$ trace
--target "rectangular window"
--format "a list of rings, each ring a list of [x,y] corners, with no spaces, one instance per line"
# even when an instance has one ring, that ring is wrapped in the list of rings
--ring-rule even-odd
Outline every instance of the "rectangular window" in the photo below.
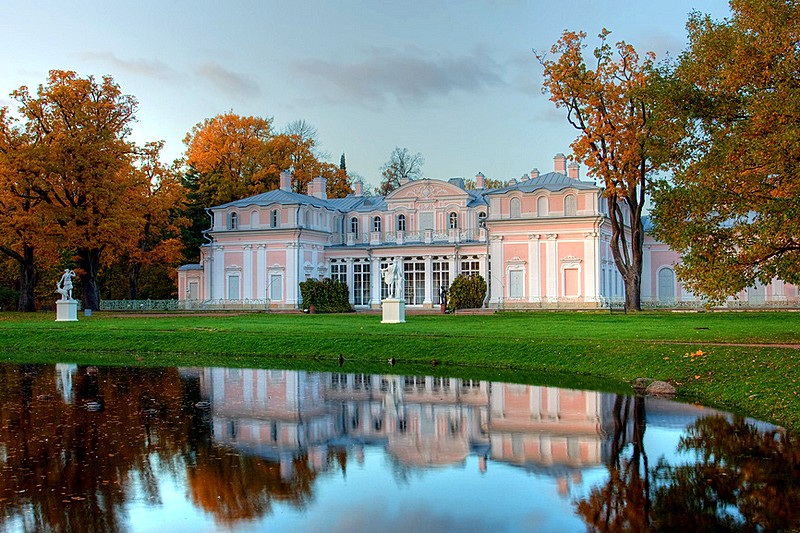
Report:
[[[188,294],[188,300],[194,300],[198,299],[199,295],[199,282],[193,281],[189,282],[188,289],[189,287]]]
[[[461,267],[460,274],[467,276],[474,275],[478,275],[480,271],[480,262],[476,259],[472,258],[470,259],[461,261]]]
[[[514,299],[521,299],[524,295],[524,272],[521,270],[509,270],[509,298]]]
[[[389,261],[381,261],[380,264],[381,271],[380,273],[380,278],[379,282],[381,286],[381,300],[386,300],[389,296],[389,289],[388,285],[384,281],[382,272],[387,269],[390,263]]]
[[[344,263],[331,263],[331,279],[347,283],[347,265]]]
[[[449,287],[450,274],[449,269],[449,261],[434,261],[432,274],[433,278],[433,289],[434,295],[433,299],[435,304],[441,304],[441,292],[442,288],[448,289]]]
[[[269,293],[269,299],[276,301],[283,301],[283,291],[282,274],[270,274]]]
[[[353,297],[354,305],[368,305],[370,300],[370,263],[364,263],[356,262],[353,266]]]
[[[228,275],[228,300],[239,300],[240,296],[240,278],[238,274],[233,275]]]
[[[423,261],[404,261],[405,301],[406,305],[420,305],[424,302],[425,282],[425,265]]]

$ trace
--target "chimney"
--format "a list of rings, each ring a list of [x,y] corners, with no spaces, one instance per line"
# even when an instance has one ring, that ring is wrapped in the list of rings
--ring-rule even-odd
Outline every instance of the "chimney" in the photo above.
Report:
[[[517,183],[517,179],[515,178],[511,178],[509,181],[509,185],[516,185]]]
[[[523,181],[528,181],[530,178],[528,174],[523,174],[520,181],[525,182]]]
[[[318,176],[310,181],[308,185],[308,195],[324,200],[328,199],[327,198],[326,185],[327,179],[321,176]]]
[[[530,173],[530,177],[531,179],[535,179],[539,177],[540,173],[538,169],[539,168],[533,168]]]
[[[399,179],[399,185],[402,186],[407,184],[411,180],[407,177],[405,176],[400,178]]]
[[[554,171],[557,173],[563,174],[565,175],[567,171],[566,166],[566,161],[567,161],[566,157],[563,153],[559,153],[554,156]]]
[[[363,195],[363,183],[361,180],[357,180],[353,185],[354,185],[354,195],[358,197],[364,196]]]
[[[279,188],[284,191],[291,192],[291,185],[292,177],[289,172],[284,170],[280,173],[279,184]]]
[[[475,177],[476,188],[481,189],[485,188],[485,175],[480,172],[478,172]]]
[[[573,161],[568,166],[568,177],[572,179],[579,180],[579,168],[580,168],[578,163]]]

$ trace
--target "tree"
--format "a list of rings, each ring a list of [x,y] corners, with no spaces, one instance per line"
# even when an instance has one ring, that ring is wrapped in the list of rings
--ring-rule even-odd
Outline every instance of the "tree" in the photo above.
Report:
[[[731,0],[732,17],[719,22],[695,11],[688,21],[689,48],[664,70],[659,93],[663,116],[659,118],[676,132],[672,180],[662,182],[655,192],[653,216],[655,235],[681,254],[681,263],[675,270],[688,288],[717,302],[759,281],[766,284],[775,276],[792,283],[800,283],[800,98],[800,46],[800,3],[796,0]]]
[[[567,121],[579,131],[579,137],[571,144],[576,160],[588,164],[588,175],[597,176],[603,181],[612,233],[610,247],[616,266],[624,281],[626,309],[641,310],[641,278],[644,231],[642,217],[650,176],[660,166],[655,162],[659,149],[651,115],[653,104],[647,90],[655,55],[648,53],[642,61],[632,46],[620,41],[614,48],[606,41],[609,33],[605,28],[599,36],[600,44],[594,51],[596,62],[592,71],[583,57],[585,34],[566,31],[551,49],[551,54],[558,54],[557,60],[548,60],[544,54],[535,52],[544,69],[543,91],[548,92],[556,107],[567,109]]]
[[[411,154],[407,148],[402,148],[396,147],[392,152],[389,160],[383,166],[381,170],[383,178],[378,190],[378,194],[384,196],[400,186],[400,179],[417,179],[422,176],[421,168],[424,162],[423,156],[419,153]]]
[[[197,200],[204,207],[218,205],[278,187],[278,173],[288,167],[273,169],[269,144],[273,136],[271,130],[271,119],[250,116],[243,117],[230,112],[199,122],[185,137],[184,142],[187,147],[186,164],[197,172]]]
[[[340,157],[340,163],[339,168],[344,171],[345,171],[346,174],[347,169],[346,164],[345,153],[342,153]]]
[[[99,309],[99,294],[96,277],[102,261],[111,262],[132,241],[137,240],[144,221],[135,199],[147,185],[141,175],[131,170],[135,146],[127,140],[138,103],[132,96],[125,95],[109,75],[97,81],[94,77],[81,78],[73,71],[53,71],[49,72],[48,85],[40,85],[35,96],[24,86],[11,94],[19,103],[29,147],[26,152],[28,172],[19,175],[12,192],[21,199],[37,203],[36,212],[45,236],[54,248],[71,251],[78,260],[82,303],[85,309]]]

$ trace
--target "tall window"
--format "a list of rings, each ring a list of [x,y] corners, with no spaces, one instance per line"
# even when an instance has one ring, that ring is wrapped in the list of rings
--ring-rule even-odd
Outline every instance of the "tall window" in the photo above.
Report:
[[[353,264],[353,301],[355,305],[365,305],[369,304],[370,298],[370,264],[367,262],[357,262]]]
[[[520,218],[521,214],[521,203],[519,198],[511,198],[510,203],[510,218]]]
[[[389,296],[388,285],[384,282],[382,276],[380,276],[379,281],[381,288],[381,300],[386,300]],[[390,262],[387,258],[387,260],[381,260],[380,267],[381,271],[385,270],[389,266]]]
[[[400,214],[397,218],[397,231],[406,231],[406,217],[404,214]]]
[[[537,203],[537,216],[542,217],[547,216],[549,211],[548,206],[548,201],[547,197],[543,196],[538,198]]]
[[[434,259],[432,267],[433,284],[434,302],[436,304],[441,304],[441,288],[449,289],[450,282],[449,262],[445,260],[440,260]]]
[[[279,225],[279,210],[275,209],[271,211],[271,217],[270,224],[272,228],[277,228]]]
[[[458,214],[455,212],[451,212],[449,215],[449,229],[457,229],[458,227]]]
[[[236,230],[238,226],[238,214],[235,212],[233,212],[229,214],[228,221],[228,230]]]
[[[227,278],[228,284],[228,300],[239,300],[240,296],[240,276],[237,274],[229,274]]]
[[[355,234],[359,233],[358,232],[358,218],[356,217],[352,217],[350,221],[350,233]]]
[[[424,302],[425,282],[425,263],[421,260],[404,261],[405,302],[407,305],[419,305]]]
[[[657,279],[658,287],[658,299],[663,301],[666,300],[671,300],[675,298],[675,278],[673,270],[669,268],[662,268],[658,273]]]
[[[577,207],[576,198],[574,195],[567,195],[564,199],[564,212],[565,216],[576,216],[577,211]]]
[[[478,275],[480,266],[479,261],[474,257],[462,259],[461,264],[460,274],[467,276]]]
[[[271,300],[276,301],[283,301],[283,291],[282,274],[270,274],[269,289],[269,296]]]
[[[478,215],[478,226],[481,227],[485,222],[487,218],[487,216],[485,212],[481,211]]]
[[[523,298],[524,294],[524,270],[509,270],[509,298],[516,299]]]
[[[331,279],[347,283],[347,263],[331,263]]]
[[[376,215],[373,219],[372,230],[374,232],[381,232],[381,217]]]

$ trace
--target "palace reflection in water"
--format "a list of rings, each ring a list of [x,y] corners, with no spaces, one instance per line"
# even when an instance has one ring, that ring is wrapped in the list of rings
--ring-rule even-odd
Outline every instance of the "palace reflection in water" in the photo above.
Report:
[[[777,530],[800,526],[800,456],[795,438],[772,426],[694,406],[588,391],[416,375],[377,375],[241,369],[112,368],[70,365],[0,365],[0,531],[151,531],[155,529],[193,530],[364,531],[378,530],[459,531],[609,531],[690,529],[694,522],[711,530]]]

